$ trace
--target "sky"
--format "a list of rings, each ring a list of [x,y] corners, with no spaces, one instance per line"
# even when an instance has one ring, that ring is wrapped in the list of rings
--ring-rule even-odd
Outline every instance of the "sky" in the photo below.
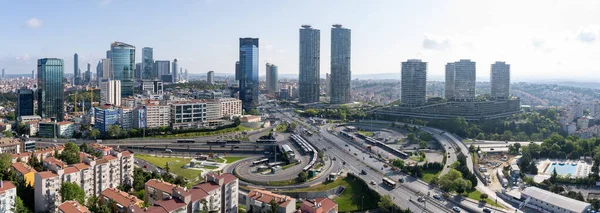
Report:
[[[305,23],[321,30],[321,74],[329,73],[330,53],[330,29],[332,24],[340,24],[352,30],[352,75],[396,73],[400,76],[401,62],[410,59],[421,59],[427,62],[429,80],[441,80],[444,75],[444,64],[462,59],[471,59],[477,63],[477,78],[484,80],[489,79],[490,65],[496,61],[505,61],[511,65],[512,81],[558,80],[600,81],[600,50],[600,0],[529,0],[525,1],[435,0],[410,1],[398,0],[300,0],[173,0],[62,0],[48,1],[42,0],[22,1],[0,0],[0,68],[5,68],[7,74],[27,74],[36,68],[36,60],[45,57],[62,58],[65,62],[65,74],[73,73],[73,54],[78,52],[81,69],[85,72],[85,63],[91,63],[93,73],[97,64],[113,41],[120,41],[136,46],[136,61],[140,63],[142,47],[154,47],[154,60],[179,60],[180,66],[192,73],[203,74],[213,69],[216,73],[233,73],[238,56],[239,37],[259,37],[259,74],[264,75],[266,62],[278,65],[280,74],[298,74],[299,27]]]

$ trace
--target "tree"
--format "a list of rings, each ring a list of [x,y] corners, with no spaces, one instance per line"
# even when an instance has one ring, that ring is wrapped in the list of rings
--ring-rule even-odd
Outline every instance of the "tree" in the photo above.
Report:
[[[414,133],[409,133],[407,136],[407,140],[408,140],[413,143],[417,142],[416,139],[416,137]]]
[[[14,137],[13,133],[11,132],[13,131],[7,130],[5,131],[3,131],[2,134],[9,138],[10,138]]]
[[[488,197],[488,195],[484,193],[483,192],[480,196],[480,200],[486,200]]]
[[[25,206],[23,202],[19,196],[17,196],[15,200],[15,207],[11,210],[16,213],[32,213],[32,211],[28,208]]]
[[[308,173],[304,171],[301,171],[298,175],[297,179],[299,183],[300,182],[306,182],[308,179]]]
[[[420,149],[424,149],[428,148],[428,143],[425,141],[420,141],[419,143],[419,147]]]
[[[100,135],[100,131],[98,129],[94,128],[95,129],[90,130],[89,134],[88,132],[89,136],[90,137],[94,139],[94,140],[98,138],[97,137],[101,136]]]
[[[253,115],[260,115],[260,112],[255,108],[251,109],[248,113],[248,114]]]
[[[11,162],[12,160],[12,155],[9,153],[3,153],[1,154],[0,155],[0,175],[4,175],[5,172],[9,169],[12,164]]]
[[[85,199],[85,192],[76,184],[68,182],[63,182],[60,191],[62,198],[62,202],[64,202],[68,200],[75,200],[79,202],[80,203],[84,203]]]
[[[378,206],[382,212],[389,213],[387,212],[392,212],[393,208],[395,208],[395,204],[394,204],[392,199],[391,196],[387,195],[383,195],[378,203]]]
[[[79,153],[80,151],[80,147],[76,145],[76,144],[72,142],[67,142],[69,143],[65,144],[65,148],[61,154],[56,156],[58,157],[57,158],[64,161],[68,164],[72,164],[79,163],[80,161]]]
[[[268,213],[277,213],[277,208],[280,206],[278,202],[274,199],[269,202],[270,210]]]
[[[121,128],[117,125],[110,125],[107,132],[106,131],[107,136],[111,138],[115,138],[121,134]]]

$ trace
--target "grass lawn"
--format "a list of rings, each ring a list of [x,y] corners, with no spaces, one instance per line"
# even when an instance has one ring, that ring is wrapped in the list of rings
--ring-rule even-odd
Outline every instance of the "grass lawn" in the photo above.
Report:
[[[428,183],[430,183],[433,179],[435,177],[439,176],[441,174],[441,170],[429,169],[423,171],[423,175],[422,180]]]
[[[331,189],[340,186],[344,186],[346,189],[341,195],[334,199],[338,204],[339,212],[349,212],[356,211],[360,210],[363,195],[364,197],[364,209],[373,209],[377,208],[377,204],[379,201],[379,196],[370,191],[367,184],[353,177],[349,176],[350,177],[340,178],[332,182],[329,182],[306,188],[296,189],[290,192],[299,192],[322,191]]]
[[[216,159],[206,160],[208,161],[212,161],[220,163],[224,163],[225,161],[225,159],[219,158],[214,158]]]
[[[207,166],[203,166],[203,168],[213,170],[219,168],[216,166],[205,165]]]
[[[297,163],[292,163],[290,164],[289,164],[282,166],[282,170],[288,169],[289,168],[293,166],[299,164]]]
[[[478,201],[480,200],[481,192],[476,190],[473,190],[467,194],[467,197],[475,200]],[[504,208],[504,207],[500,205],[495,203],[495,201],[489,198],[486,198],[486,203],[496,207]]]
[[[217,135],[235,132],[240,132],[244,131],[255,130],[254,129],[246,127],[239,125],[241,126],[235,127],[227,128],[219,130],[210,131],[198,132],[182,133],[178,134],[164,135],[147,136],[145,137],[158,138],[185,138],[203,136],[208,136]]]
[[[363,131],[359,130],[358,132],[368,137],[373,137],[373,134],[375,134],[371,131]]]
[[[228,162],[225,162],[229,164],[234,162],[240,160],[247,158],[248,157],[232,156],[227,156],[222,158],[224,159]]]
[[[142,154],[136,154],[135,157],[141,159],[157,166],[163,169],[168,161],[169,163],[170,171],[178,176],[182,176],[188,179],[192,183],[198,183],[202,180],[201,176],[196,182],[196,178],[200,176],[201,170],[187,169],[182,168],[184,165],[189,164],[190,160],[185,158],[167,157],[159,157]]]

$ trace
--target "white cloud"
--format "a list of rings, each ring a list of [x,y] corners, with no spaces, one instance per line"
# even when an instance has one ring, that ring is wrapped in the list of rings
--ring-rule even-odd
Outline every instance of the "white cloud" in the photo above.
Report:
[[[27,20],[26,23],[27,26],[34,29],[39,28],[41,27],[43,23],[40,19],[35,18],[31,18]]]
[[[26,54],[22,56],[16,56],[15,59],[16,60],[20,62],[26,62],[30,60],[32,58],[27,54]]]
[[[577,33],[576,38],[578,40],[585,43],[593,43],[597,38],[598,30],[596,30],[588,28],[584,28]]]
[[[538,49],[543,48],[543,47],[545,43],[545,41],[539,38],[532,38],[532,44],[534,48]]]
[[[422,47],[426,49],[437,50],[443,50],[447,49],[451,47],[450,40],[449,38],[445,38],[428,34],[424,34],[424,39],[422,45]]]
[[[107,5],[111,3],[111,0],[98,0],[98,2],[99,6],[100,6],[102,7]]]

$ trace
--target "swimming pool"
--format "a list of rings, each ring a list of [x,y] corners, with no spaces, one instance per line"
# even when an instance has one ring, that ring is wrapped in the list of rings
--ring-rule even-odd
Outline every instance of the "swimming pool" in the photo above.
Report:
[[[550,164],[547,170],[546,171],[547,174],[552,174],[554,169],[556,169],[557,174],[560,175],[566,175],[571,174],[569,175],[574,176],[576,172],[577,166],[578,165],[574,165],[566,163],[567,164],[562,165],[558,164]]]

